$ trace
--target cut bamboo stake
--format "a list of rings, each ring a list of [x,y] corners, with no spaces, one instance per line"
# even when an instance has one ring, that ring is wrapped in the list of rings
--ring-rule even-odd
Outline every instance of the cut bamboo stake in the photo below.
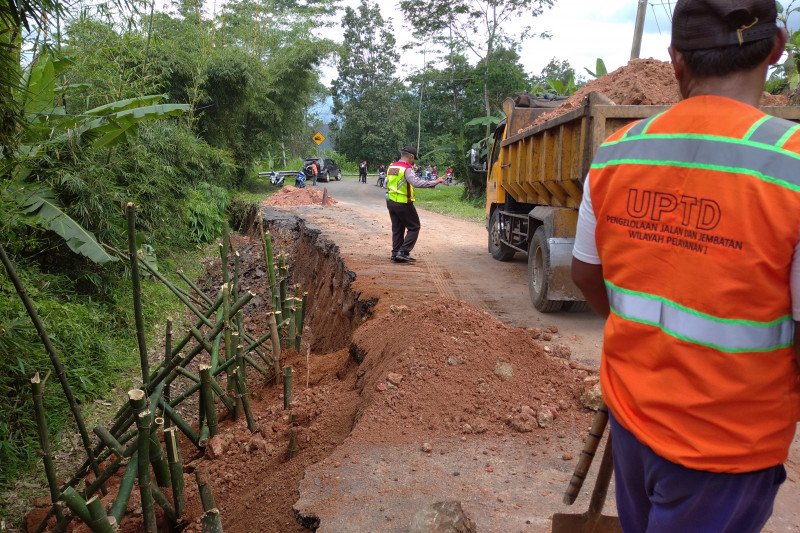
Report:
[[[296,312],[295,313],[295,331],[294,346],[295,350],[299,352],[301,348],[303,320],[304,299],[300,298],[296,298],[295,301]]]
[[[112,533],[116,530],[113,528],[102,502],[99,497],[96,495],[87,500],[86,505],[90,516],[90,520],[87,524],[94,533]]]
[[[261,233],[263,247],[270,288],[271,299],[273,311],[278,311],[277,298],[277,285],[274,264],[273,250],[272,245],[271,236],[269,232],[264,233],[263,224],[262,220],[259,225]]]
[[[176,518],[180,519],[185,505],[184,490],[183,468],[179,444],[179,437],[175,428],[167,428],[164,433],[166,447],[172,483],[172,490],[173,502]]]
[[[292,367],[283,367],[283,380],[284,402],[284,410],[288,410],[290,408],[292,401]]]
[[[208,480],[209,478],[207,469],[202,465],[195,470],[195,476],[198,487],[198,491],[204,511],[207,511],[216,507],[212,491]]]
[[[59,487],[51,455],[49,438],[43,402],[43,385],[38,372],[31,379],[32,394],[34,403],[34,408],[38,434],[42,457],[51,497],[51,501],[54,513],[59,522],[63,517],[61,511],[57,504],[59,500]]]
[[[149,450],[149,456],[158,487],[169,487],[171,483],[169,469],[169,465],[163,451],[158,435],[159,430],[163,430],[164,418],[155,418],[152,425],[150,437],[151,439]]]
[[[149,410],[144,410],[137,415],[137,420],[138,438],[137,436],[138,459],[137,464],[138,478],[142,509],[144,520],[144,528],[147,533],[157,533],[155,513],[151,488],[149,454],[151,426],[151,414]]]
[[[164,365],[168,364],[172,351],[172,332],[173,322],[171,318],[168,318],[166,323],[165,340]],[[171,384],[167,383],[165,386],[163,394],[166,403],[169,403],[171,395]],[[165,420],[165,428],[169,427],[171,423],[171,419],[167,418]]]
[[[124,451],[122,444],[105,428],[101,426],[96,426],[93,430],[94,434],[98,437],[100,441],[104,443],[108,449],[109,449],[118,457],[123,457]]]
[[[240,255],[238,251],[233,253],[234,259],[234,275],[232,285],[232,293],[235,297],[239,294],[240,274]]]
[[[296,321],[295,319],[297,311],[292,304],[288,309],[290,322],[289,323],[286,342],[287,348],[291,348],[295,346],[296,340]],[[294,300],[292,297],[290,300]]]
[[[285,307],[285,304],[288,279],[288,270],[285,263],[285,258],[284,254],[279,254],[278,259],[279,283],[279,305],[278,310],[282,311],[282,316],[287,316],[287,311]]]
[[[62,491],[61,498],[66,504],[69,509],[82,521],[87,524],[91,523],[91,518],[85,501],[73,487],[68,486]]]
[[[133,489],[134,483],[138,475],[138,451],[134,451],[127,464],[126,469],[119,486],[117,495],[110,509],[109,514],[115,519],[117,523],[121,523],[122,518],[125,514],[130,497]]]
[[[202,533],[223,533],[223,528],[220,513],[217,508],[213,508],[205,512],[205,513],[202,519]]]
[[[64,369],[32,302],[29,297],[5,251],[4,247],[0,243],[0,258],[14,287],[24,306],[37,332],[48,355],[61,385],[80,434],[82,443],[87,455],[87,460],[78,472],[82,474],[90,465],[96,476],[100,471],[84,420],[77,402],[67,379]]]
[[[160,404],[163,409],[165,417],[170,418],[172,422],[195,446],[199,448],[199,436],[183,418],[168,404],[162,399],[161,404]]]
[[[250,406],[247,394],[246,382],[244,374],[237,374],[237,388],[246,418],[248,428],[253,434],[257,429],[254,419]]]
[[[206,420],[210,438],[218,434],[217,412],[215,407],[213,390],[211,384],[211,377],[210,366],[206,365],[200,365],[199,371],[201,382],[201,401],[204,407]]]
[[[133,296],[134,313],[137,341],[139,351],[143,388],[147,388],[150,376],[148,356],[145,339],[145,332],[141,298],[140,275],[136,239],[136,212],[137,206],[130,201],[126,206],[128,246],[130,261]]]
[[[270,336],[272,344],[272,353],[275,375],[276,384],[279,383],[281,372],[281,364],[280,366],[281,354],[280,341],[275,313],[275,312],[268,314],[268,320],[271,336]]]
[[[239,380],[239,369],[237,365],[234,365],[232,372],[228,374],[229,378],[229,383],[236,388]],[[236,391],[235,398],[235,407],[233,417],[234,421],[238,420],[242,411],[240,395]]]

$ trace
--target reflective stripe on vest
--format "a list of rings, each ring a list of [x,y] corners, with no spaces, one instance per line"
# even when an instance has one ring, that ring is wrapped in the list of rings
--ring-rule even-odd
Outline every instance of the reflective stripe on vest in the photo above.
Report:
[[[619,140],[603,144],[594,158],[591,168],[598,169],[619,165],[651,165],[693,168],[749,175],[768,182],[800,192],[800,176],[794,172],[800,159],[800,154],[789,152],[778,147],[741,139],[704,135],[681,134],[667,135],[645,134],[626,136]],[[784,127],[781,139],[791,133],[793,128]],[[663,157],[669,153],[669,160]]]
[[[395,162],[387,168],[387,190],[388,188],[387,198],[392,201],[399,203],[409,203],[415,201],[415,195],[414,188],[405,180],[405,172],[407,167],[399,162]]]
[[[728,319],[717,317],[694,310],[665,298],[645,293],[623,289],[605,280],[611,310],[624,319],[657,327],[669,335],[685,341],[713,348],[720,351],[731,353],[747,353],[772,351],[790,346],[793,342],[794,324],[791,316],[787,315],[771,322]]]

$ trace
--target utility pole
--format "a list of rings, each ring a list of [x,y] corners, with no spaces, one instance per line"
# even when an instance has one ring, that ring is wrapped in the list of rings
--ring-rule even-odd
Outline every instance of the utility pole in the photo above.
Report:
[[[646,11],[647,9],[647,0],[639,0],[635,25],[633,41],[630,59],[637,59],[640,55],[641,44]]]
[[[417,144],[416,148],[417,150],[417,154],[419,154],[421,135],[421,111],[423,96],[425,82],[423,77],[423,80],[420,86],[419,104],[418,111],[418,127]],[[427,70],[426,55],[427,50],[423,48],[423,74]]]

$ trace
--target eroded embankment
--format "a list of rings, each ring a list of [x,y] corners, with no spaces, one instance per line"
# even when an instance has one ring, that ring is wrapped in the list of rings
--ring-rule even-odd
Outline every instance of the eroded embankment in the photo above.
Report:
[[[263,211],[265,226],[272,235],[276,253],[286,253],[290,281],[308,293],[307,327],[301,351],[284,350],[280,364],[294,368],[294,391],[291,411],[284,410],[282,387],[251,369],[248,373],[248,391],[258,431],[251,434],[242,418],[235,422],[219,404],[220,432],[202,452],[183,440],[187,505],[183,518],[187,531],[200,532],[202,511],[194,475],[198,469],[207,470],[226,532],[299,532],[316,526],[350,502],[348,495],[331,486],[343,458],[354,462],[374,444],[408,444],[415,453],[431,458],[421,443],[446,438],[520,437],[535,447],[552,447],[550,435],[556,432],[562,442],[573,448],[574,427],[585,427],[588,415],[579,399],[597,378],[568,361],[563,350],[558,358],[546,353],[538,339],[548,339],[552,332],[511,328],[466,303],[447,299],[421,303],[414,307],[387,305],[381,315],[371,316],[375,300],[364,301],[352,286],[356,275],[347,268],[335,244],[297,217],[269,209]],[[240,254],[241,288],[257,295],[245,309],[246,330],[256,338],[267,331],[270,296],[262,246],[256,230],[246,235],[232,237],[232,248]],[[213,300],[222,281],[219,260],[210,260],[199,287]],[[141,531],[141,506],[135,489],[120,529],[127,532]],[[367,491],[392,491],[378,480],[363,480]],[[288,453],[290,439],[295,436],[299,449],[291,458]],[[109,506],[116,492],[117,477],[104,501]],[[197,415],[189,405],[185,417],[196,421]],[[201,355],[189,370],[205,360]]]

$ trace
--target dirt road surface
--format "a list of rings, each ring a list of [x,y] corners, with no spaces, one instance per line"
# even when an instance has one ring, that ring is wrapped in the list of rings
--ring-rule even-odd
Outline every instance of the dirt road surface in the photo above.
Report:
[[[320,518],[320,532],[405,531],[410,516],[427,504],[446,499],[460,500],[481,531],[550,531],[550,517],[557,512],[576,513],[585,510],[593,480],[590,476],[575,507],[565,507],[560,498],[575,464],[567,450],[579,453],[581,442],[566,442],[587,428],[575,428],[574,432],[556,434],[545,443],[485,434],[468,439],[434,438],[429,443],[435,452],[420,456],[419,444],[375,444],[367,446],[352,435],[326,460],[310,467],[301,483],[295,511]],[[573,359],[588,366],[598,367],[603,322],[590,313],[541,314],[531,307],[527,287],[525,258],[520,255],[507,264],[493,260],[486,250],[486,230],[481,223],[460,220],[421,210],[422,232],[414,253],[417,264],[390,264],[390,226],[383,193],[371,180],[366,184],[346,181],[324,185],[338,202],[335,206],[292,206],[284,209],[304,219],[309,228],[317,230],[339,246],[342,260],[357,276],[352,288],[361,292],[361,298],[378,298],[375,314],[386,313],[387,309],[445,298],[465,301],[510,325],[526,328],[550,328],[558,331],[545,344],[554,349],[566,343]],[[774,514],[764,531],[771,532],[800,532],[800,440],[796,437],[787,466],[789,478],[778,495]],[[615,507],[610,496],[605,514],[615,514]],[[496,475],[487,475],[489,462],[484,461],[488,455]]]

